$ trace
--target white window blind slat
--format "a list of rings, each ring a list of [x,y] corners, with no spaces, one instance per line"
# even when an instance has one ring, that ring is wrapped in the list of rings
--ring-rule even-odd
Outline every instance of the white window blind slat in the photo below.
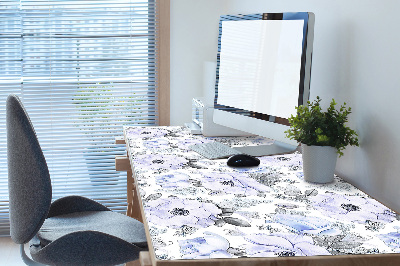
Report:
[[[9,93],[20,95],[33,123],[50,170],[53,188],[53,199],[72,194],[85,196],[96,200],[116,211],[126,211],[126,173],[115,171],[114,161],[115,155],[125,155],[125,147],[114,143],[115,137],[122,135],[122,125],[158,125],[157,100],[157,62],[158,58],[157,37],[158,26],[155,1],[113,0],[84,1],[78,0],[44,0],[40,1],[14,0],[0,1],[0,196],[0,235],[9,235],[5,116],[5,100]]]

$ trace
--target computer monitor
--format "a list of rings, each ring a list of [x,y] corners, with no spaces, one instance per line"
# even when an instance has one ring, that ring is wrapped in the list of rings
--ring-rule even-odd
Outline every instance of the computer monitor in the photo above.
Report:
[[[275,140],[273,144],[254,147],[234,147],[239,151],[256,156],[288,153],[294,151],[297,147],[297,142],[286,138],[284,131],[289,128],[288,118],[296,112],[295,107],[301,105],[306,104],[309,99],[314,25],[314,14],[309,12],[271,13],[245,15],[231,15],[221,16],[219,33],[215,93],[213,119],[214,123],[229,127]]]

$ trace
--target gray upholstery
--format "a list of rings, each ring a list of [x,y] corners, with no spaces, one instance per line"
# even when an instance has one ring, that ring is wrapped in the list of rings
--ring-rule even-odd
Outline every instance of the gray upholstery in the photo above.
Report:
[[[107,207],[97,202],[87,198],[79,196],[68,196],[55,200],[51,205],[50,210],[47,217],[51,217],[75,212],[88,211],[111,211]]]
[[[22,104],[17,96],[11,94],[7,100],[7,144],[9,177],[9,186],[11,237],[15,243],[22,244],[30,241],[30,249],[32,258],[38,262],[53,265],[107,265],[118,264],[137,259],[140,251],[147,250],[146,238],[143,224],[136,220],[111,211],[106,207],[92,200],[78,196],[70,196],[59,199],[51,203],[52,193],[51,182],[47,165],[31,122]]]
[[[11,236],[14,242],[19,244],[26,243],[37,233],[48,213],[52,196],[51,183],[47,165],[35,133],[29,118],[17,96],[10,95],[7,100],[6,108],[7,130],[7,145],[8,167],[10,223],[10,230]]]
[[[37,235],[42,244],[46,245],[61,237],[74,232],[91,230],[100,232],[120,238],[139,247],[146,247],[146,237],[144,231],[141,231],[143,224],[125,215],[109,211],[87,211],[85,212],[76,212],[57,216],[46,219],[43,225]]]
[[[31,255],[34,260],[45,264],[58,266],[63,265],[73,266],[80,265],[110,265],[121,264],[128,261],[137,260],[139,251],[145,249],[139,249],[135,246],[130,244],[119,238],[95,231],[82,231],[69,234],[59,239],[44,247],[40,247],[40,245],[31,245],[30,247]]]

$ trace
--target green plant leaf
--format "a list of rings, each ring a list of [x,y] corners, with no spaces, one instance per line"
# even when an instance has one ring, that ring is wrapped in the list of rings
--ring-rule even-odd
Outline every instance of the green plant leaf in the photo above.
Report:
[[[331,146],[336,148],[340,158],[343,154],[343,151],[347,145],[359,146],[358,137],[357,133],[346,125],[348,119],[348,115],[351,114],[351,109],[345,102],[337,111],[336,107],[337,103],[333,98],[329,106],[325,112],[322,109],[320,105],[321,100],[318,96],[313,102],[307,101],[308,105],[296,107],[296,115],[293,115],[288,119],[290,124],[290,129],[285,131],[287,137],[307,145],[324,146]]]

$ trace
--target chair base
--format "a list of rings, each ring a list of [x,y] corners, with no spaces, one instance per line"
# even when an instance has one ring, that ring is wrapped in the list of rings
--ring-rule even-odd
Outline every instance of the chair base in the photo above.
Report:
[[[23,261],[26,265],[35,266],[43,266],[41,265],[45,266],[45,264],[43,264],[33,261],[30,257],[29,258],[25,252],[24,244],[20,244],[20,253]]]

